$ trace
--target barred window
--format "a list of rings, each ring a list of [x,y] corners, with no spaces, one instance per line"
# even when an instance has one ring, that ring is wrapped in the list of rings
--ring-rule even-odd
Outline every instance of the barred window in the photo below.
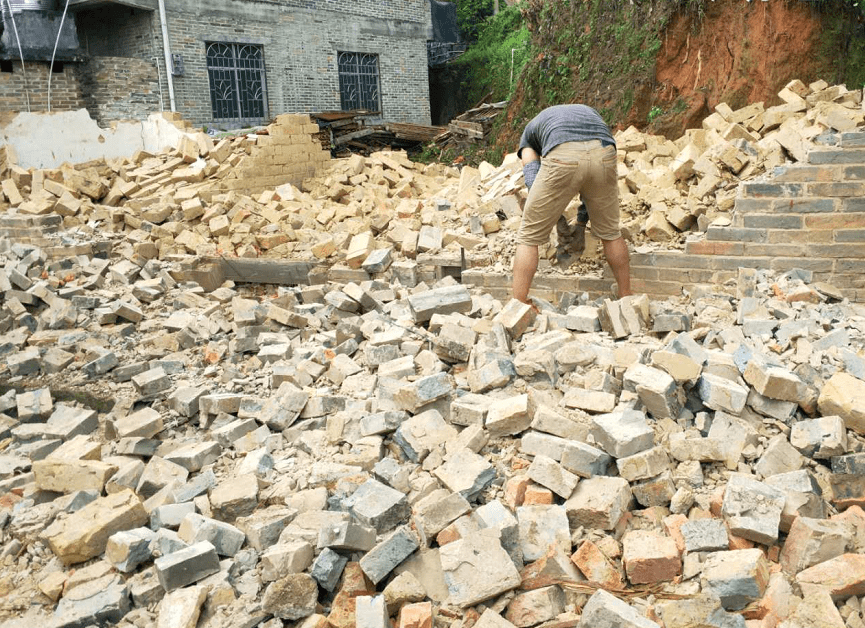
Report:
[[[231,122],[241,125],[262,123],[267,116],[265,72],[262,46],[249,44],[213,42],[206,44],[206,56],[211,95],[213,121]]]
[[[338,52],[338,62],[339,80],[342,111],[363,109],[375,112],[380,112],[378,55],[374,54],[351,52]]]

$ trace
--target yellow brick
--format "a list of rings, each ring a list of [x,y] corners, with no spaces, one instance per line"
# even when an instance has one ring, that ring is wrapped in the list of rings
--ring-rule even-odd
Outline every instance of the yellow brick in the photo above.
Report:
[[[310,123],[310,119],[308,115],[304,114],[281,114],[276,117],[276,124],[280,126],[289,125],[301,125]]]

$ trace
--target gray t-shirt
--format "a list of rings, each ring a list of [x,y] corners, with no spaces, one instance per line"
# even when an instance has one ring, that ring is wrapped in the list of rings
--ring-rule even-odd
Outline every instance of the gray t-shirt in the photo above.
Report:
[[[562,143],[600,140],[602,144],[615,146],[615,142],[608,127],[597,111],[587,105],[577,104],[552,106],[542,111],[526,125],[521,137],[518,156],[524,147],[532,147],[540,156],[545,156],[554,148]]]

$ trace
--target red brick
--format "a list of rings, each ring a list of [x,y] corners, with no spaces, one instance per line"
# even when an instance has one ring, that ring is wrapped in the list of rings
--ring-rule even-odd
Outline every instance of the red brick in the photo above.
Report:
[[[432,605],[430,601],[417,603],[409,604],[402,607],[399,617],[399,628],[432,628]]]
[[[538,485],[532,484],[526,488],[523,505],[546,505],[554,503],[554,497],[552,491]]]
[[[805,594],[810,590],[822,590],[832,595],[833,599],[843,599],[853,595],[858,596],[865,594],[865,555],[848,553],[813,566],[796,575],[796,579]]]
[[[572,556],[571,560],[589,581],[600,584],[606,589],[623,589],[624,583],[621,575],[612,562],[593,542],[586,540]]]
[[[663,522],[665,530],[667,533],[676,543],[677,548],[681,555],[685,550],[685,541],[681,531],[681,526],[688,521],[688,517],[682,514],[678,514],[674,515],[670,515],[664,518]]]
[[[633,584],[638,584],[671,581],[677,576],[681,574],[682,565],[680,555],[675,541],[671,538],[649,531],[635,530],[626,534],[623,540],[624,549],[623,554],[623,561],[628,579]]]
[[[518,475],[508,479],[505,484],[504,489],[504,503],[513,510],[523,504],[527,487],[532,483],[526,475]]]

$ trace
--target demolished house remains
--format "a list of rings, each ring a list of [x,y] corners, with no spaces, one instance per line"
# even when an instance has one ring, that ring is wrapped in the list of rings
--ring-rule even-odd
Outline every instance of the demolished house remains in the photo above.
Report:
[[[5,144],[2,167],[0,356],[0,616],[3,628],[119,626],[126,628],[354,628],[519,628],[856,627],[865,625],[865,382],[862,227],[865,157],[862,94],[839,86],[793,81],[780,94],[785,106],[718,107],[702,126],[674,142],[630,129],[618,133],[620,188],[638,296],[613,300],[591,239],[583,259],[563,271],[552,266],[566,239],[549,243],[535,285],[538,310],[508,298],[508,271],[525,191],[517,161],[461,168],[413,162],[398,150],[333,159],[316,138],[322,129],[307,115],[285,114],[261,132],[216,140],[174,119],[177,141],[170,148],[46,167],[22,166],[13,143]]]

